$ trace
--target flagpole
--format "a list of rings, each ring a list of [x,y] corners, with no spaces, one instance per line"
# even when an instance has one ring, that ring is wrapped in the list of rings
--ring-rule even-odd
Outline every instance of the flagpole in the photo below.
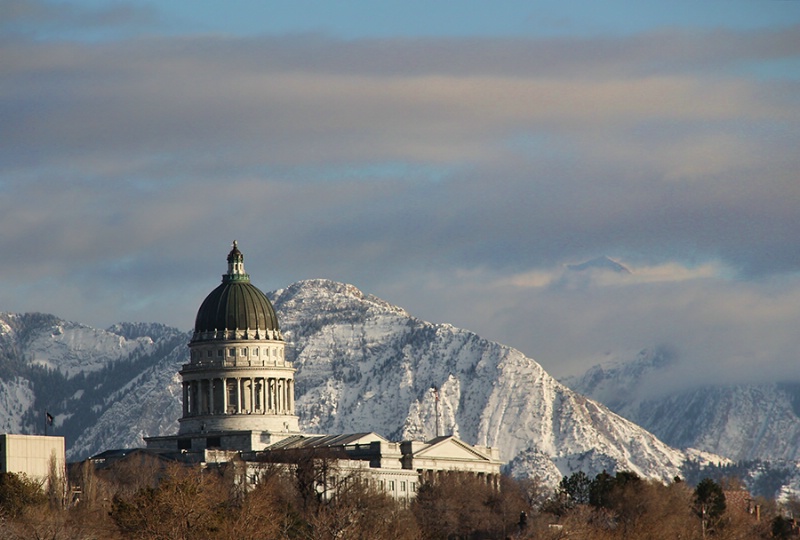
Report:
[[[45,409],[44,419],[44,423],[45,427],[44,431],[44,435],[47,436],[47,427],[48,425],[52,425],[54,421],[54,417],[46,410]]]

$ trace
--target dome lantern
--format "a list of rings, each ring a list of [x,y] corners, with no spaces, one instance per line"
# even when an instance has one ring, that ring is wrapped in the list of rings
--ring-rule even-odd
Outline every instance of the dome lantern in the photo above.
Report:
[[[237,241],[234,239],[232,249],[227,257],[228,265],[228,273],[223,276],[223,282],[236,280],[237,281],[249,281],[249,275],[244,271],[243,254],[238,248]]]

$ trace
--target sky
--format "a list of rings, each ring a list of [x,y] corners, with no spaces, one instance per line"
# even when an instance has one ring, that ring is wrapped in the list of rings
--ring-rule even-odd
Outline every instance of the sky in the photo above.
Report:
[[[237,240],[253,283],[266,292],[312,277],[350,283],[431,322],[454,324],[521,350],[555,376],[579,373],[597,362],[632,359],[639,350],[661,347],[674,352],[683,383],[800,380],[800,0],[546,2],[178,1],[143,2],[0,0],[0,312],[43,312],[101,328],[120,321],[160,322],[189,331],[203,297],[219,283],[233,239]],[[568,267],[605,256],[628,267],[630,273]]]

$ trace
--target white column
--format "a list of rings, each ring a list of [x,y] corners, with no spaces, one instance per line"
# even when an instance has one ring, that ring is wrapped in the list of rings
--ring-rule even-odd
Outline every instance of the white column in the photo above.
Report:
[[[275,402],[275,378],[268,378],[268,401],[269,399],[268,407],[270,411],[274,411],[276,409]]]
[[[222,380],[222,391],[223,409],[222,407],[223,414],[228,414],[228,395],[227,378],[222,377],[221,382]]]
[[[241,379],[237,377],[236,380],[236,409],[235,411],[237,414],[241,412],[241,401],[242,397],[241,386]]]

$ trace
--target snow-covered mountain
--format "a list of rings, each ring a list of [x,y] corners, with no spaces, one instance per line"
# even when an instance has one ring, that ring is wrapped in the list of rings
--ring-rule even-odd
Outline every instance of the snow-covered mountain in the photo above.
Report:
[[[453,433],[468,442],[501,447],[502,456],[517,473],[536,474],[551,484],[572,471],[630,470],[646,477],[668,479],[678,474],[687,454],[669,447],[644,429],[610,411],[606,406],[577,394],[551,377],[538,364],[515,349],[485,340],[473,333],[444,324],[433,324],[414,318],[405,311],[347,285],[324,280],[302,281],[270,295],[288,343],[287,355],[295,364],[297,408],[302,428],[308,432],[343,432],[376,431],[393,438],[432,438],[435,434],[437,414],[433,387],[438,388],[440,433]],[[45,315],[0,314],[0,415],[8,431],[41,432],[41,419],[45,409],[56,416],[55,433],[66,435],[70,459],[77,459],[108,448],[142,445],[142,436],[175,433],[181,409],[178,370],[187,357],[188,333],[159,325],[123,324],[101,331]]]
[[[588,471],[627,469],[648,477],[673,478],[685,457],[637,426],[610,412],[606,407],[573,392],[548,375],[541,366],[515,349],[482,339],[474,333],[443,324],[431,324],[410,316],[403,310],[350,286],[322,280],[304,281],[273,294],[273,302],[294,355],[298,395],[297,404],[303,428],[310,431],[331,432],[375,430],[394,438],[429,438],[435,435],[435,399],[432,387],[439,388],[442,432],[454,433],[468,442],[501,447],[501,457],[522,470],[532,461],[554,463],[538,474],[559,478],[563,473],[580,469]]]
[[[600,401],[619,414],[644,427],[672,446],[683,448],[692,447],[737,460],[800,461],[800,383],[743,384],[710,386],[706,385],[670,393],[652,392],[659,382],[673,378],[677,360],[670,350],[664,347],[642,351],[630,359],[620,359],[595,365],[581,376],[568,378],[562,381],[575,391]]]
[[[13,433],[43,433],[45,429],[45,411],[55,416],[50,432],[66,436],[69,457],[82,457],[111,446],[141,446],[142,425],[158,426],[157,417],[163,425],[169,413],[169,427],[177,426],[176,415],[181,413],[171,400],[164,399],[170,389],[153,378],[161,369],[173,376],[184,355],[189,334],[159,324],[121,324],[102,330],[63,320],[51,315],[1,313],[0,318],[0,430]],[[146,409],[155,406],[161,398],[161,409],[152,411],[152,418],[137,411],[137,407]],[[138,404],[119,410],[120,404],[126,398]],[[117,420],[113,426],[99,427],[113,418]],[[157,387],[152,395],[146,394],[148,387]]]

